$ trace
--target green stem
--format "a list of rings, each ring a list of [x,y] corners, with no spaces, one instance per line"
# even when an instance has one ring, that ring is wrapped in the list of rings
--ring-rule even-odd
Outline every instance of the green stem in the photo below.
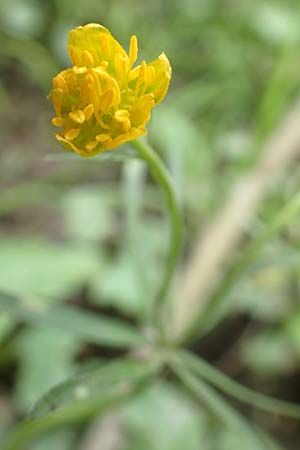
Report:
[[[196,357],[190,353],[182,350],[179,354],[187,367],[202,378],[216,386],[216,387],[240,401],[251,405],[262,410],[275,414],[285,416],[296,419],[300,419],[300,405],[292,404],[261,394],[241,385],[220,372],[200,357]]]
[[[169,290],[176,267],[182,244],[182,218],[178,203],[174,186],[169,174],[165,167],[163,162],[152,148],[142,140],[134,140],[132,145],[136,150],[141,158],[146,162],[153,177],[163,190],[165,197],[170,219],[171,229],[170,243],[167,263],[165,271],[155,299],[154,312],[155,320],[159,319],[160,305],[167,295]]]
[[[230,294],[241,278],[244,273],[255,260],[265,245],[277,234],[292,220],[300,213],[300,193],[297,193],[279,212],[273,219],[263,234],[251,244],[243,251],[241,256],[235,263],[227,275],[208,305],[208,306],[201,319],[200,323],[197,323],[198,330],[201,329],[201,333],[202,335],[208,332],[218,321],[223,315],[231,299]],[[193,330],[189,330],[189,334],[193,334]]]

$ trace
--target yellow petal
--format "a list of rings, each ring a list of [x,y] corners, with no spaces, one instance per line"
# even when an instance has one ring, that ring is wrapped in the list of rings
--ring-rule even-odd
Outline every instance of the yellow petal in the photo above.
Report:
[[[101,110],[105,113],[109,110],[112,105],[114,97],[114,92],[112,89],[108,89],[101,97],[100,102],[100,106]]]
[[[140,87],[146,82],[147,70],[147,65],[145,61],[142,61],[139,72],[136,84],[136,88],[138,91]]]
[[[135,83],[136,94],[141,96],[140,88],[144,83],[147,85],[145,90],[144,88],[142,93],[148,94],[152,93],[156,104],[162,101],[166,94],[168,89],[171,77],[172,70],[168,59],[163,52],[157,59],[146,65],[144,62],[139,66],[135,67],[129,74],[129,80]]]
[[[76,75],[80,75],[88,72],[88,68],[86,66],[82,66],[78,67],[79,66],[73,66],[73,71]],[[84,51],[83,54],[84,56]]]
[[[134,35],[132,35],[130,40],[129,57],[129,66],[132,67],[132,66],[136,60],[137,59],[138,49],[137,37]]]
[[[127,110],[121,109],[122,110],[117,110],[114,114],[114,116],[115,120],[119,122],[123,122],[129,118],[129,112]]]
[[[88,121],[91,117],[94,111],[94,106],[93,104],[89,104],[89,105],[85,107],[83,111],[85,116],[85,119]]]
[[[66,140],[65,138],[58,134],[56,134],[56,139],[62,144],[65,149],[74,152],[83,157],[89,157],[93,156],[102,151],[102,149],[100,145],[95,147],[93,150],[89,150],[84,148],[80,148],[75,145],[70,141]]]
[[[122,131],[127,132],[131,127],[131,122],[129,118],[129,112],[126,110],[119,110],[114,113],[114,118],[117,123],[121,126]]]
[[[103,148],[106,150],[113,149],[126,142],[136,139],[141,136],[145,135],[148,132],[143,128],[131,128],[129,131],[116,137],[116,138],[111,141],[103,143]]]
[[[77,147],[69,141],[67,140],[59,134],[56,134],[55,136],[57,140],[61,143],[66,150],[77,152]]]
[[[69,115],[69,116],[73,122],[80,124],[84,123],[85,119],[85,115],[83,111],[79,110],[75,110],[77,111],[70,112]]]
[[[131,120],[133,125],[137,127],[144,126],[149,120],[151,116],[151,109],[154,107],[155,103],[154,96],[151,94],[147,94],[140,98],[136,104],[135,105],[131,112]]]
[[[100,134],[96,136],[96,140],[101,143],[106,142],[111,140],[111,139],[110,135],[106,133],[101,133],[103,134]]]
[[[61,117],[54,117],[51,121],[54,126],[59,127],[63,126],[64,122],[64,119]]]
[[[117,52],[114,56],[114,70],[115,74],[122,78],[123,76],[127,74],[129,67],[129,61],[127,55],[125,57],[124,54],[120,53]]]
[[[82,54],[82,57],[84,62],[87,67],[93,67],[95,65],[93,56],[92,55],[88,50],[84,50]]]
[[[68,94],[69,89],[68,88],[67,84],[62,74],[60,74],[53,78],[53,87],[54,89],[58,89],[63,92],[64,95]]]
[[[171,77],[172,71],[170,63],[168,59],[163,52],[157,59],[148,64],[147,63],[148,68],[154,68],[154,75],[152,74],[153,79],[152,79],[149,87],[150,88],[146,90],[146,94],[152,92],[155,100],[155,105],[162,101],[166,94],[168,89]]]
[[[79,134],[80,133],[80,129],[71,129],[67,131],[65,135],[65,139],[69,140],[67,141],[75,139]]]
[[[109,65],[108,70],[114,70],[114,55],[119,52],[124,58],[129,59],[125,51],[119,43],[106,28],[98,24],[89,24],[84,26],[80,26],[74,29],[69,32],[68,49],[71,60],[74,66],[86,66],[88,61],[89,66],[93,60],[94,67],[100,66],[105,61],[107,61]]]
[[[86,150],[89,152],[91,152],[98,146],[99,142],[97,140],[93,140],[89,142],[85,145]]]

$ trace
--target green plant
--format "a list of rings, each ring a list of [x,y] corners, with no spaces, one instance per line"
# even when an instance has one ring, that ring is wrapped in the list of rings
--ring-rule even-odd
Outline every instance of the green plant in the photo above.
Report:
[[[185,297],[175,300],[174,277],[179,261],[182,236],[182,223],[181,210],[171,178],[163,162],[149,144],[140,140],[131,142],[135,152],[134,156],[146,162],[151,174],[163,191],[170,220],[170,245],[164,271],[157,292],[151,292],[149,311],[140,315],[136,326],[98,314],[85,313],[78,308],[58,305],[41,305],[39,299],[20,298],[2,293],[0,297],[1,308],[8,314],[26,321],[49,325],[64,330],[75,338],[112,348],[125,347],[128,355],[110,363],[99,363],[51,390],[37,403],[28,419],[10,435],[4,445],[4,450],[16,450],[26,446],[32,439],[50,429],[69,424],[85,422],[93,417],[116,408],[157,380],[164,380],[166,371],[171,372],[168,383],[183,387],[212,413],[226,427],[234,433],[238,431],[249,439],[249,448],[266,450],[280,448],[273,440],[255,426],[248,424],[229,404],[215,388],[239,400],[271,413],[285,415],[296,419],[300,419],[300,407],[253,392],[230,379],[203,360],[184,349],[187,345],[187,338],[204,334],[218,322],[231,289],[239,282],[241,276],[254,262],[261,249],[295,217],[300,213],[299,193],[270,220],[270,224],[236,262],[227,274],[217,291],[207,296],[209,300],[204,311],[201,301],[194,303],[188,313],[183,315],[177,313],[178,302],[185,303]],[[292,147],[299,137],[297,132]]]

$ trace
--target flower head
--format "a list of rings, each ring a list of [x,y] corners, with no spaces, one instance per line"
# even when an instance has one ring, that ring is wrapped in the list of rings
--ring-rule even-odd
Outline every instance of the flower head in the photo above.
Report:
[[[136,36],[131,36],[129,55],[105,27],[97,24],[89,24],[72,29],[69,34],[68,49],[73,66],[59,73],[53,80],[53,88],[50,94],[50,98],[53,103],[56,116],[52,120],[52,124],[63,129],[55,136],[67,150],[73,151],[82,156],[92,156],[105,150],[113,149],[126,142],[146,134],[146,125],[150,118],[152,108],[165,97],[171,76],[171,67],[165,54],[161,54],[157,59],[149,63],[143,62],[133,69],[133,65],[137,58],[138,49]]]

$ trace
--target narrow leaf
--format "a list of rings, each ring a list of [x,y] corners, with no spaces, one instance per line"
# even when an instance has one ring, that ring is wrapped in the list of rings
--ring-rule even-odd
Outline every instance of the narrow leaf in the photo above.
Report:
[[[17,319],[32,323],[36,323],[61,329],[73,334],[79,340],[86,342],[91,342],[102,345],[124,348],[137,346],[143,343],[143,338],[136,330],[126,323],[119,320],[110,318],[103,315],[89,313],[74,307],[59,305],[50,305],[43,301],[30,300],[16,297],[5,293],[0,292],[0,310]]]
[[[38,435],[53,428],[84,421],[129,398],[143,383],[152,378],[159,368],[158,360],[147,361],[127,359],[114,362],[86,372],[50,390],[36,405],[29,419],[25,422],[13,433],[9,437],[2,450],[21,450]]]
[[[261,394],[239,384],[216,369],[204,360],[189,353],[184,351],[183,350],[180,354],[187,367],[202,378],[211,383],[228,394],[243,402],[247,403],[255,407],[272,413],[289,417],[296,419],[300,419],[300,405],[293,404]]]
[[[274,443],[270,437],[263,435],[265,434],[253,427],[228,404],[216,391],[200,378],[196,377],[193,373],[186,369],[183,362],[176,362],[172,361],[171,365],[174,372],[181,382],[187,387],[189,391],[193,393],[212,413],[218,419],[227,427],[233,431],[239,431],[243,433],[256,450],[280,450],[280,448]]]

